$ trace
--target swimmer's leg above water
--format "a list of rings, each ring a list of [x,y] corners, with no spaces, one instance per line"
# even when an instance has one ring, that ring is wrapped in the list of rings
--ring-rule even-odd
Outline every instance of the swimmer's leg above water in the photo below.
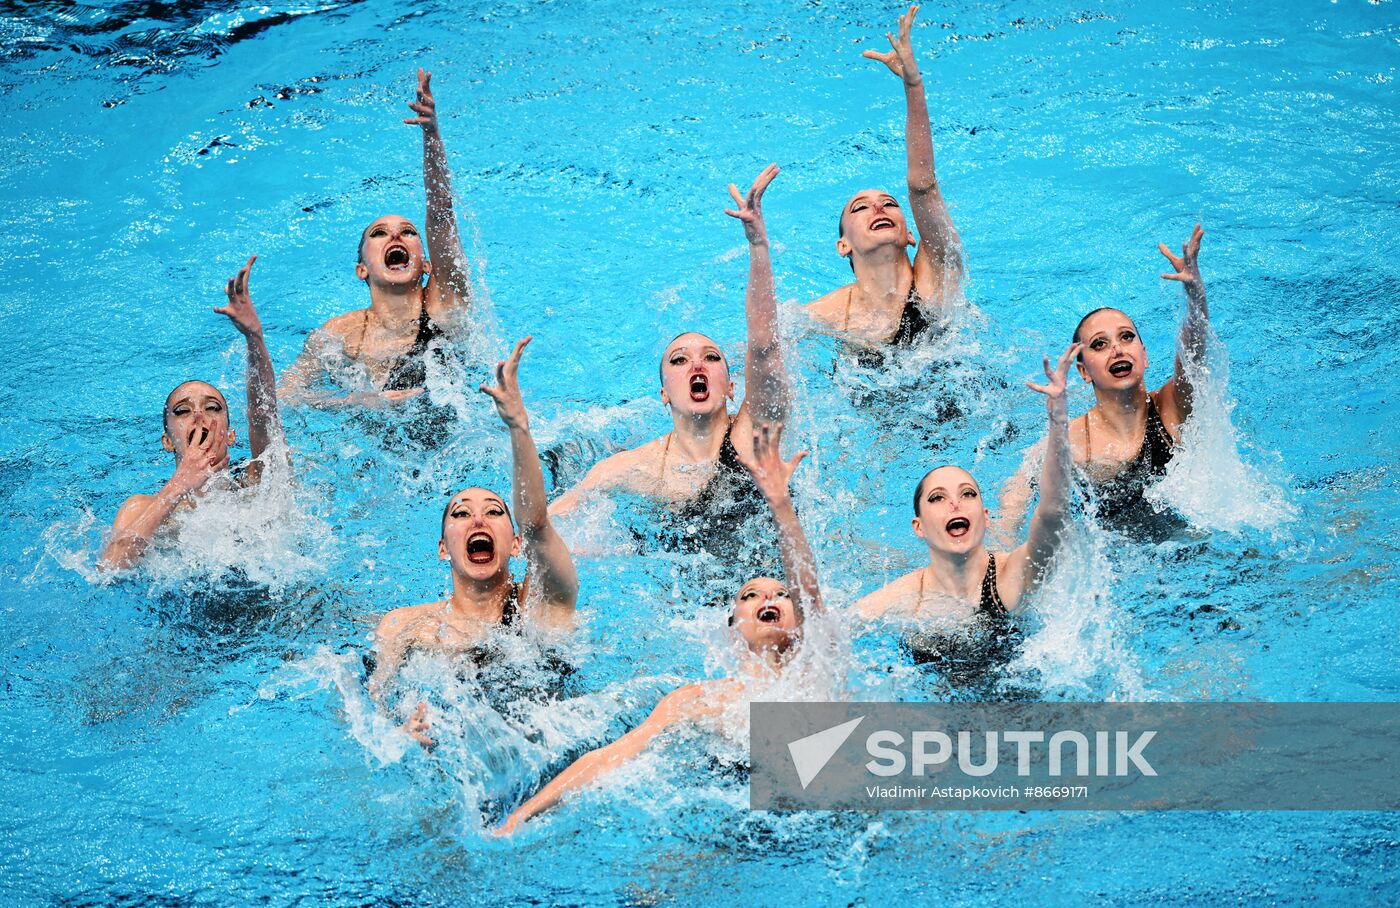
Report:
[[[919,6],[912,6],[899,20],[899,36],[888,35],[892,48],[889,52],[864,51],[862,56],[884,63],[903,82],[906,106],[907,181],[911,211],[919,234],[912,263],[906,249],[917,242],[895,198],[889,193],[875,189],[860,191],[843,206],[839,221],[838,255],[848,258],[856,280],[808,304],[806,311],[823,329],[864,344],[909,343],[932,326],[924,312],[939,320],[953,295],[959,293],[964,271],[959,235],[953,223],[936,174],[930,121],[923,83],[911,40],[911,29]]]
[[[728,623],[745,644],[746,658],[737,677],[686,685],[665,696],[642,724],[614,742],[580,757],[508,817],[496,834],[513,834],[521,823],[556,804],[567,793],[587,785],[639,755],[659,735],[678,724],[717,720],[728,710],[747,699],[747,683],[778,677],[800,649],[806,615],[824,612],[815,560],[791,500],[789,489],[791,474],[806,455],[805,451],[786,461],[780,456],[781,424],[759,423],[754,429],[752,447],[745,463],[775,518],[786,582],[766,577],[752,578],[737,593]]]
[[[229,470],[229,449],[237,437],[230,425],[227,403],[216,387],[201,381],[188,381],[174,388],[164,404],[162,446],[175,457],[176,468],[173,476],[155,495],[137,494],[127,499],[117,513],[109,540],[100,558],[99,566],[113,570],[127,569],[139,562],[147,547],[178,508],[193,506],[208,482]],[[273,366],[249,287],[250,273],[257,256],[251,256],[241,270],[226,283],[227,304],[212,311],[226,316],[245,338],[247,350],[246,390],[251,461],[235,481],[246,486],[260,482],[266,457],[275,457],[279,468],[290,469],[278,408]]]
[[[424,239],[411,221],[399,215],[385,215],[372,222],[360,236],[355,274],[369,288],[370,306],[333,317],[309,337],[301,354],[282,377],[282,393],[287,400],[327,409],[359,406],[381,409],[422,393],[425,379],[423,360],[428,344],[446,329],[471,321],[471,281],[455,212],[449,167],[430,84],[431,74],[419,69],[416,99],[408,103],[415,115],[402,122],[421,127],[423,146],[423,177],[427,201],[425,258]],[[328,375],[328,365],[342,358],[364,369],[373,388],[344,394],[329,393],[318,386]]]
[[[454,494],[443,513],[438,558],[449,563],[452,592],[448,599],[391,610],[380,620],[375,632],[375,665],[368,684],[372,698],[382,703],[388,685],[411,650],[422,649],[451,655],[470,651],[496,629],[530,622],[558,630],[572,629],[579,583],[572,556],[548,515],[542,467],[519,386],[518,369],[528,338],[518,342],[509,358],[497,364],[497,385],[480,388],[493,402],[510,435],[512,455],[512,496],[519,533],[504,500],[488,489],[473,487]],[[510,557],[523,552],[527,563],[525,579],[517,583],[510,574]],[[422,705],[407,729],[421,742],[427,734]]]
[[[749,249],[749,271],[745,303],[747,319],[747,354],[745,362],[745,397],[736,415],[729,414],[728,403],[735,391],[723,353],[712,339],[699,333],[680,334],[666,348],[661,365],[661,400],[669,409],[674,427],[670,433],[636,448],[612,456],[595,465],[578,485],[564,493],[550,507],[556,517],[573,511],[588,494],[615,491],[641,495],[668,506],[681,507],[702,497],[720,471],[740,469],[746,445],[732,440],[751,438],[754,421],[783,421],[789,409],[791,394],[777,323],[777,308],[768,238],[761,205],[764,192],[778,173],[776,165],[767,167],[743,196],[734,185],[728,187],[736,207],[725,212],[742,222]]]
[[[1148,356],[1133,320],[1120,310],[1104,307],[1086,314],[1075,330],[1074,340],[1083,344],[1078,370],[1081,377],[1094,388],[1095,406],[1070,424],[1070,438],[1074,461],[1097,491],[1099,518],[1113,522],[1117,512],[1129,510],[1140,501],[1144,488],[1165,472],[1179,442],[1181,427],[1192,412],[1191,364],[1204,356],[1210,314],[1197,261],[1203,232],[1197,223],[1179,258],[1162,243],[1158,248],[1174,268],[1160,277],[1181,283],[1187,294],[1187,312],[1180,329],[1172,377],[1157,390],[1149,393],[1146,383]],[[1002,494],[1002,517],[997,531],[1003,535],[1017,531],[1032,493],[1028,467],[1037,452],[1033,449],[1019,471],[1010,478]]]

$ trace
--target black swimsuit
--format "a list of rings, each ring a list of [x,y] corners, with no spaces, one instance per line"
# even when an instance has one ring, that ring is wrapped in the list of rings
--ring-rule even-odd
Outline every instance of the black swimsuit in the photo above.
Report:
[[[1092,494],[1094,512],[1099,522],[1116,529],[1146,528],[1162,522],[1161,516],[1144,497],[1144,492],[1166,473],[1167,467],[1176,452],[1176,447],[1162,421],[1153,398],[1149,394],[1145,436],[1137,454],[1112,477],[1101,482],[1086,477],[1086,483]],[[1088,425],[1086,416],[1086,445],[1087,449]]]
[[[904,306],[896,333],[889,343],[894,346],[910,346],[931,328],[932,324],[925,315],[914,283],[912,283]]]
[[[431,319],[424,304],[420,311],[416,335],[411,346],[389,369],[382,391],[405,390],[424,387],[426,383],[426,371],[425,358],[430,344],[443,336],[443,332]]]
[[[776,570],[772,545],[755,547],[755,540],[776,540],[772,517],[764,498],[740,460],[731,435],[733,422],[725,434],[712,476],[699,492],[675,509],[662,509],[653,529],[658,541],[666,550],[690,553],[707,551],[731,563],[739,561]],[[762,520],[762,527],[755,527],[749,521]]]
[[[904,638],[904,645],[911,655],[915,664],[935,669],[955,687],[968,687],[988,682],[999,668],[1012,660],[1023,636],[1010,617],[997,589],[995,556],[989,554],[988,566],[983,578],[975,618],[966,632],[961,634],[931,633],[909,633]]]

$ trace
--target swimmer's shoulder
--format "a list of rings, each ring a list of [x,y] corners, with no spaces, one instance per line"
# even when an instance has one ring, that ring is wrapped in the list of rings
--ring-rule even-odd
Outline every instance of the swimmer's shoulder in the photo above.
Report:
[[[114,518],[113,525],[114,529],[120,529],[138,519],[154,499],[156,495],[137,493],[128,497],[119,508]]]
[[[815,300],[804,305],[803,310],[817,325],[826,330],[833,331],[839,330],[845,313],[847,302],[853,290],[854,284],[842,286]]]
[[[327,320],[317,331],[313,332],[312,337],[323,341],[334,339],[343,344],[348,341],[354,331],[358,331],[365,323],[367,316],[367,309],[358,309],[334,316]]]
[[[411,606],[395,608],[384,614],[376,625],[375,636],[376,641],[381,644],[398,637],[414,628],[420,627],[430,617],[433,609],[442,606],[440,600]]]
[[[875,621],[892,614],[912,611],[917,604],[917,580],[923,569],[919,568],[866,595],[856,602],[854,607],[859,617],[866,621]]]
[[[624,490],[637,493],[649,494],[654,492],[665,436],[636,447],[616,453],[597,463],[589,472],[586,483],[589,487],[608,490]]]

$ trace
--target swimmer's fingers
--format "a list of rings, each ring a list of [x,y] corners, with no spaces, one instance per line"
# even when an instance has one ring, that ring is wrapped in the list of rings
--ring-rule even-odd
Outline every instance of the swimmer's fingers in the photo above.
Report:
[[[911,5],[907,13],[901,16],[899,20],[899,36],[901,44],[907,48],[910,43],[910,35],[913,22],[919,7],[916,5]]]
[[[886,52],[882,52],[871,50],[866,50],[861,55],[866,58],[876,60],[884,64],[893,72],[897,75],[902,75],[902,69],[899,56],[895,51]]]
[[[799,452],[785,464],[786,470],[789,477],[794,473],[798,465],[810,454],[805,450]]]
[[[1200,246],[1200,242],[1203,235],[1204,234],[1199,223],[1195,225],[1191,238],[1187,242],[1183,244],[1183,260],[1189,265],[1194,267]]]
[[[518,386],[518,371],[524,350],[531,340],[533,336],[527,336],[516,343],[509,358],[504,365],[504,372],[497,372],[504,378],[508,378],[512,384]]]
[[[724,209],[726,215],[739,219],[743,219],[745,215],[745,202],[736,185],[731,182],[728,187],[729,194],[733,199],[737,209]]]
[[[235,293],[241,296],[247,295],[249,292],[250,275],[251,269],[257,258],[256,254],[249,257],[244,267],[240,270],[236,276]]]
[[[431,729],[431,723],[427,717],[426,706],[425,702],[420,701],[412,717],[402,726],[403,730],[426,750],[430,750],[435,746],[435,742],[428,733]]]
[[[1159,251],[1171,264],[1179,273],[1183,268],[1185,263],[1183,259],[1178,259],[1164,243],[1159,243],[1158,247]],[[1162,276],[1167,279],[1168,275],[1165,274]]]
[[[757,211],[760,207],[762,195],[778,174],[779,169],[776,163],[770,163],[755,180],[750,189],[746,200],[751,208]]]
[[[1073,342],[1068,346],[1059,359],[1055,372],[1051,373],[1048,367],[1048,356],[1046,360],[1046,368],[1047,374],[1062,381],[1066,380],[1072,363],[1082,349],[1082,342]]]

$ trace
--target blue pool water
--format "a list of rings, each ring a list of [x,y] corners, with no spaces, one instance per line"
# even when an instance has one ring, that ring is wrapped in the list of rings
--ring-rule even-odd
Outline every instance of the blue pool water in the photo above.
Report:
[[[357,657],[377,614],[438,596],[445,580],[434,548],[442,496],[471,481],[505,485],[506,441],[476,385],[513,337],[535,334],[522,374],[538,437],[560,481],[669,427],[654,380],[660,345],[685,326],[710,332],[741,357],[745,252],[724,191],[776,160],[784,169],[765,200],[780,299],[800,304],[848,279],[833,246],[838,205],[866,185],[903,191],[903,104],[897,81],[859,51],[882,47],[900,9],[869,4],[492,3],[14,4],[0,5],[1,179],[8,231],[0,295],[0,551],[3,555],[0,879],[11,904],[887,904],[900,897],[951,904],[1388,904],[1400,889],[1400,821],[1381,813],[957,813],[775,816],[750,812],[736,761],[744,740],[679,740],[501,843],[481,831],[563,759],[636,723],[666,690],[727,664],[714,598],[732,593],[733,567],[697,556],[640,556],[628,528],[642,521],[630,503],[582,514],[564,528],[581,556],[583,631],[564,655],[576,670],[551,697],[500,695],[544,682],[532,668],[505,684],[412,666],[433,704],[444,743],[427,758],[368,706]],[[929,464],[960,461],[994,491],[1041,433],[1044,408],[1022,385],[1090,307],[1113,303],[1137,317],[1162,382],[1183,304],[1155,248],[1205,224],[1202,264],[1223,356],[1216,356],[1184,466],[1162,491],[1192,526],[1161,546],[1108,543],[1086,531],[1034,611],[1013,680],[1050,699],[1395,700],[1400,693],[1396,402],[1389,364],[1399,352],[1396,54],[1400,25],[1393,3],[1035,4],[926,5],[914,37],[928,88],[941,178],[969,260],[968,308],[950,340],[886,373],[863,370],[792,320],[799,403],[792,434],[815,453],[798,480],[802,510],[836,609],[920,561],[907,521],[908,489]],[[299,481],[253,501],[220,501],[181,554],[156,557],[135,580],[105,583],[91,567],[104,530],[126,494],[154,490],[170,473],[156,421],[165,392],[192,375],[215,379],[243,419],[241,345],[214,307],[225,279],[256,251],[253,289],[279,370],[327,317],[365,303],[352,271],[357,231],[385,211],[422,217],[419,135],[400,122],[418,65],[431,69],[488,333],[430,381],[433,399],[457,412],[441,449],[420,450],[382,417],[285,410]],[[942,697],[878,635],[851,643],[845,697]]]

